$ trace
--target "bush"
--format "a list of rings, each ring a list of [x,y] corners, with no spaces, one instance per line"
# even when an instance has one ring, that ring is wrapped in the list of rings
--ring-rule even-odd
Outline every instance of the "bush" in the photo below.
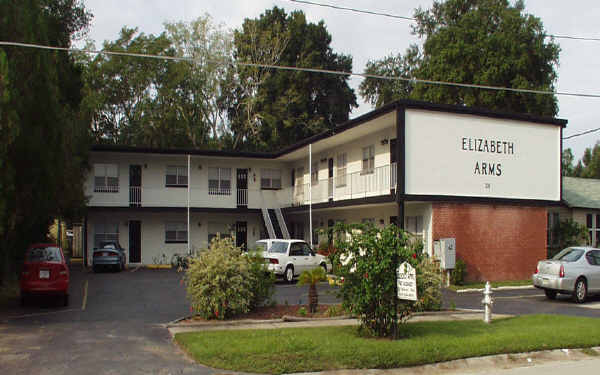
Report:
[[[189,266],[185,276],[188,297],[191,302],[193,311],[205,319],[225,319],[237,314],[246,313],[269,297],[273,290],[264,276],[264,269],[258,267],[259,259],[255,256],[241,256],[241,249],[234,246],[231,239],[217,237],[211,241],[209,249],[202,251],[196,256],[191,258]]]
[[[266,272],[264,265],[264,259],[261,252],[253,251],[249,251],[246,255],[250,265],[251,283],[251,292],[253,297],[249,308],[252,310],[270,300],[274,292],[274,289],[276,278],[273,272]]]
[[[548,258],[551,258],[563,249],[571,246],[586,245],[588,240],[588,230],[586,226],[576,222],[570,218],[565,220],[561,220],[558,226],[554,229],[555,231],[554,235],[558,237],[559,242],[557,247],[548,249]]]
[[[451,272],[450,276],[451,280],[451,284],[456,285],[463,285],[467,274],[466,268],[466,264],[463,260],[459,259],[457,259],[455,263],[455,267]]]
[[[344,281],[341,285],[340,294],[343,299],[343,307],[361,319],[361,330],[365,330],[369,335],[383,337],[392,335],[396,329],[395,323],[397,319],[396,274],[396,267],[403,262],[408,261],[414,268],[418,263],[421,255],[413,252],[408,245],[409,238],[407,233],[392,225],[380,229],[372,225],[346,225],[339,222],[334,229],[339,233],[349,233],[352,235],[336,235],[336,249],[340,249],[336,255],[336,264],[340,264],[339,271]],[[409,314],[414,305],[406,303],[403,309],[403,315]]]
[[[428,257],[423,257],[417,266],[416,270],[417,276],[417,297],[418,299],[414,306],[415,311],[436,311],[441,309],[442,305],[442,294],[441,289],[442,281],[442,277],[439,265],[434,262]]]

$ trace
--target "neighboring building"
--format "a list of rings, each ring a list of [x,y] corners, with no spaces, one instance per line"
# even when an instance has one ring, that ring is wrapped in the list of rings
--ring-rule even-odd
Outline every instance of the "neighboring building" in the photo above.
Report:
[[[237,244],[250,247],[263,236],[309,238],[309,204],[311,200],[314,231],[334,225],[335,221],[354,222],[369,221],[379,225],[396,223],[423,239],[426,251],[431,254],[435,239],[456,237],[457,256],[467,263],[469,278],[496,280],[529,278],[536,261],[546,256],[546,207],[561,204],[561,135],[565,120],[493,112],[458,106],[439,105],[410,101],[398,101],[343,124],[334,129],[301,141],[283,150],[270,153],[154,149],[118,146],[94,146],[91,155],[93,168],[86,185],[90,197],[86,228],[88,249],[106,239],[118,239],[129,252],[128,264],[148,264],[187,251],[187,247],[204,248],[216,233],[235,236]],[[312,162],[309,167],[309,144],[312,148]]]
[[[552,207],[548,209],[547,226],[547,241],[549,250],[558,250],[559,244],[558,234],[555,230],[561,221],[570,219],[588,228],[588,236],[587,245],[596,247],[600,246],[600,180],[596,179],[567,177],[563,177],[562,186],[562,196],[564,204],[562,207]]]

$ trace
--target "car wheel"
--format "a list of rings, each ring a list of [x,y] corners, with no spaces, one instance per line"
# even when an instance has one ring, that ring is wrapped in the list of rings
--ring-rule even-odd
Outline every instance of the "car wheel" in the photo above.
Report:
[[[585,300],[587,296],[587,284],[584,278],[580,278],[576,281],[574,289],[573,298],[576,303],[583,303]]]
[[[294,273],[293,265],[292,267],[291,265],[287,267],[285,273],[285,278],[288,283],[293,283]]]
[[[63,297],[63,304],[65,307],[69,305],[69,294],[65,294]]]
[[[551,290],[547,290],[546,288],[545,293],[546,297],[551,300],[552,300],[556,299],[557,293],[558,292]]]

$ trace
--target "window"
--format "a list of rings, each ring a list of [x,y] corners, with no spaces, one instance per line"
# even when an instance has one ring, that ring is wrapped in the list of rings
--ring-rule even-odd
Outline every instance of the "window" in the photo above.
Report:
[[[165,226],[165,243],[187,243],[187,235],[188,237],[187,224],[184,222],[167,222]]]
[[[228,224],[224,223],[208,222],[208,244],[210,245],[211,241],[218,236],[221,238],[231,238],[231,230],[232,226]]]
[[[119,222],[97,222],[95,224],[94,247],[97,248],[102,247],[103,242],[112,242],[119,243]]]
[[[375,225],[375,218],[364,218],[361,220],[362,224],[371,225]]]
[[[227,168],[209,167],[208,173],[209,177],[209,195],[230,195],[231,191],[231,168]]]
[[[261,189],[281,189],[281,169],[261,169]]]
[[[598,247],[600,244],[600,214],[592,215],[594,214],[586,214],[586,227],[587,225],[589,235],[588,240],[588,246]],[[596,220],[594,224],[594,215]]]
[[[423,230],[423,217],[421,216],[408,216],[406,217],[405,226],[405,230],[411,233],[416,234],[422,234]]]
[[[342,153],[337,155],[337,168],[336,187],[343,187],[347,185],[347,175],[346,177],[347,169],[347,155],[346,153]]]
[[[547,217],[547,241],[548,247],[554,247],[558,245],[559,241],[558,235],[559,219],[559,213],[555,212],[548,212]]]
[[[118,164],[94,164],[94,192],[119,192],[118,169]]]
[[[166,175],[166,184],[165,182],[166,187],[187,187],[188,183],[187,167],[183,166],[167,166]]]
[[[296,195],[299,196],[303,195],[304,191],[304,167],[300,167],[296,169],[296,176],[295,187]]]
[[[374,144],[369,146],[362,149],[363,153],[362,166],[361,174],[369,174],[374,172]]]
[[[318,184],[319,166],[319,162],[317,161],[312,163],[311,172],[311,183],[312,185],[316,185]]]

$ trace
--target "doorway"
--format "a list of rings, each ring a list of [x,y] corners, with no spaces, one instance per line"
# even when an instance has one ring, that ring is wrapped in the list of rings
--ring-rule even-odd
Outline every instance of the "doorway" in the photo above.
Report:
[[[141,263],[141,221],[137,220],[129,221],[129,263]]]
[[[241,248],[243,251],[247,251],[247,222],[243,221],[240,221],[236,222],[236,246]]]
[[[141,165],[130,165],[129,170],[129,207],[141,207],[141,200],[142,196],[141,192],[142,176],[142,172]]]
[[[248,204],[248,169],[237,169],[237,208],[247,208]]]

